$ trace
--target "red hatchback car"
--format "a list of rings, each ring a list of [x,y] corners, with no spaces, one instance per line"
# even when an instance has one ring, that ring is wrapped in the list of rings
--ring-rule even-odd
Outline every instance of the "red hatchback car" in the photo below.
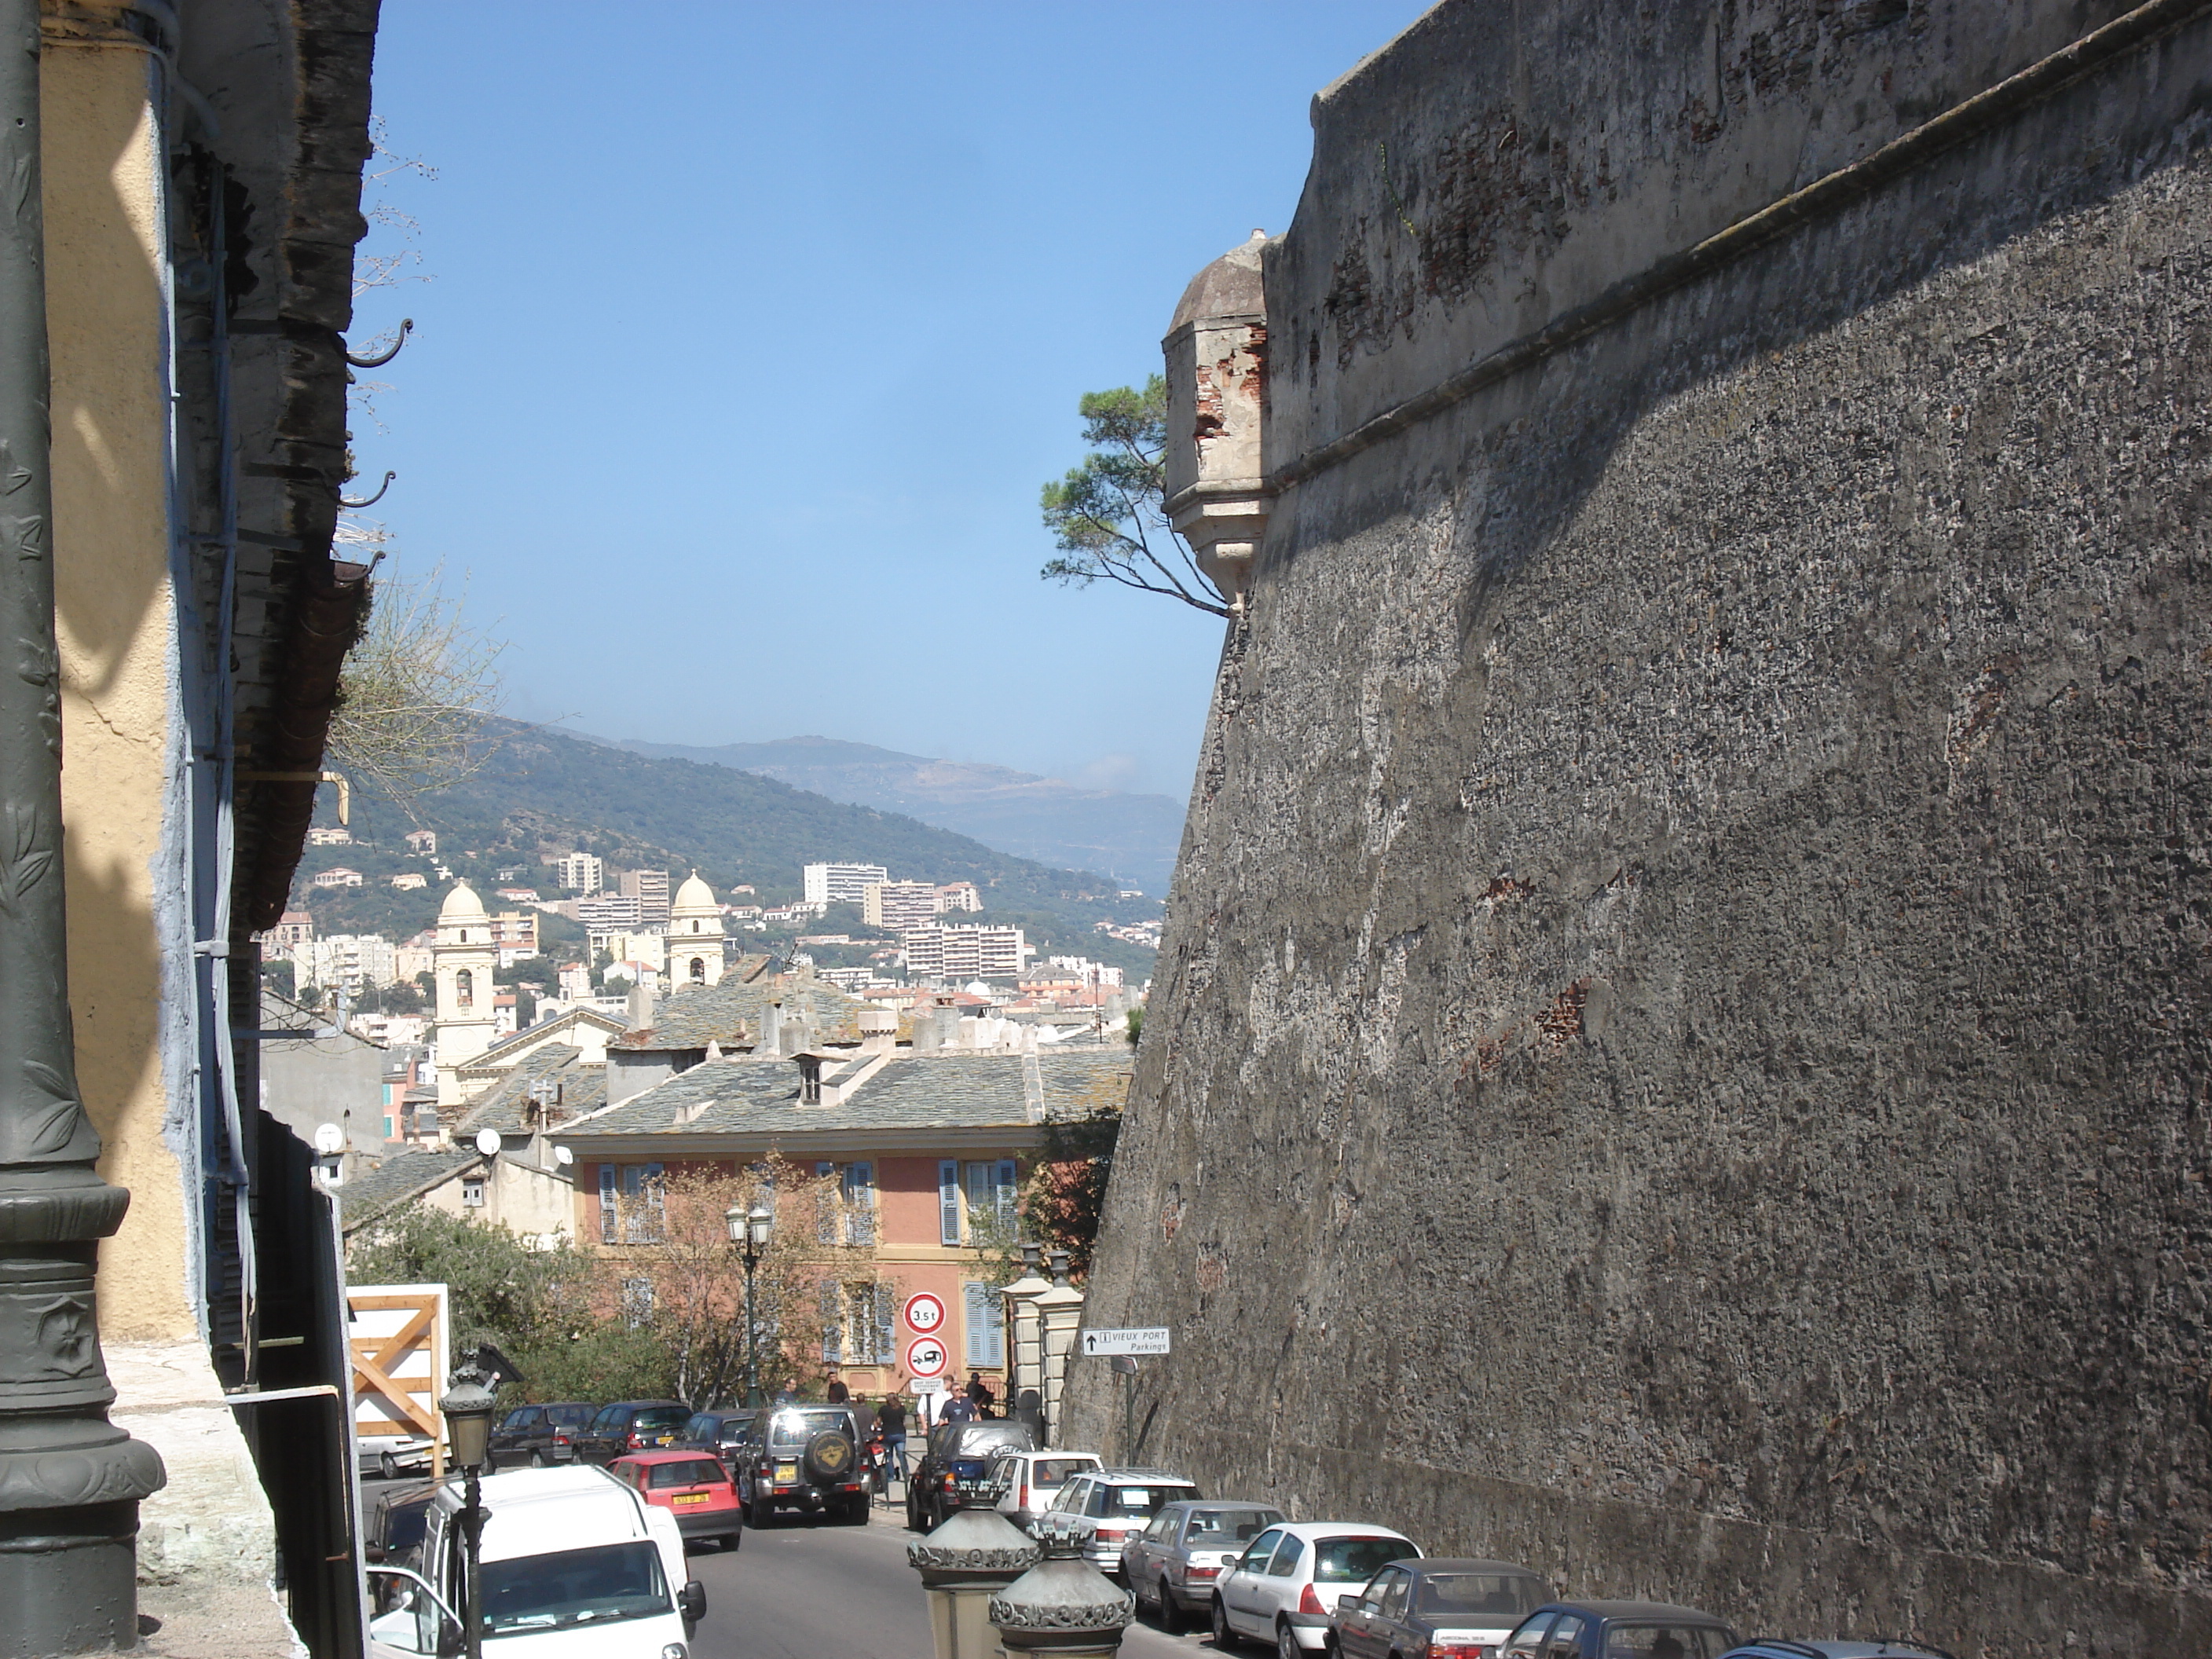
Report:
[[[617,1458],[607,1466],[608,1473],[641,1492],[649,1504],[671,1510],[686,1542],[699,1538],[718,1538],[726,1551],[739,1547],[742,1524],[738,1494],[728,1471],[714,1456],[695,1451],[669,1450],[633,1453]]]

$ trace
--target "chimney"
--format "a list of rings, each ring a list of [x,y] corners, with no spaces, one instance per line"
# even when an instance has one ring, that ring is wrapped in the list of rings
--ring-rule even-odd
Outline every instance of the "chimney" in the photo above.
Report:
[[[771,1000],[764,1004],[762,1031],[757,1050],[764,1054],[780,1054],[783,1052],[782,1025],[782,1007],[780,1000]]]
[[[889,1053],[895,1046],[896,1016],[890,1011],[872,1005],[858,1012],[857,1024],[862,1038],[861,1048],[864,1054]]]
[[[627,1010],[629,1028],[633,1030],[650,1030],[654,1014],[654,997],[651,987],[641,982],[634,986],[629,994]]]

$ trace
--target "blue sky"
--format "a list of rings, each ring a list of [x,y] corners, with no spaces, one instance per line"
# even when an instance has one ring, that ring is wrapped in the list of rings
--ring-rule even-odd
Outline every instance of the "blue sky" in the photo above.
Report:
[[[364,478],[401,475],[380,507],[401,572],[442,571],[474,622],[504,638],[511,712],[605,734],[705,744],[815,733],[1179,796],[1188,789],[1221,633],[1218,621],[1162,599],[1040,582],[1052,546],[1036,516],[1036,489],[1080,455],[1073,405],[1083,391],[1142,379],[1184,282],[1255,227],[1286,228],[1310,156],[1310,96],[1425,9],[1420,0],[1093,0],[1093,3],[708,5],[649,14],[612,4],[385,0],[374,95],[394,149],[435,166],[434,181],[401,172],[370,192],[417,220],[423,281],[370,293],[357,309],[356,342],[408,314],[418,327],[375,400],[386,432],[357,411],[355,450]]]

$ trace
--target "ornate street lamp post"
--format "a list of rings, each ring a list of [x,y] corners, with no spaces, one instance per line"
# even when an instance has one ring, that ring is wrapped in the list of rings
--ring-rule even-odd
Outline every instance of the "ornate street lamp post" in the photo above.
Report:
[[[467,1659],[482,1659],[483,1611],[480,1577],[480,1545],[483,1518],[480,1476],[487,1457],[491,1422],[496,1408],[496,1395],[484,1382],[474,1350],[469,1350],[453,1376],[453,1385],[438,1402],[454,1460],[465,1475],[465,1501],[460,1517],[465,1547],[464,1600],[461,1609]]]
[[[79,1098],[67,988],[60,785],[61,725],[55,627],[40,170],[39,0],[0,0],[0,169],[11,182],[0,205],[0,1656],[70,1654],[136,1644],[135,1545],[138,1502],[166,1484],[159,1455],[106,1421],[113,1395],[99,1345],[95,1290],[97,1241],[118,1229],[130,1198],[95,1173],[100,1143]]]
[[[732,1244],[740,1249],[745,1269],[745,1310],[747,1330],[745,1406],[756,1409],[763,1404],[758,1382],[758,1324],[755,1305],[757,1267],[772,1242],[775,1225],[774,1210],[764,1200],[757,1201],[746,1212],[733,1204],[726,1212],[726,1223]]]

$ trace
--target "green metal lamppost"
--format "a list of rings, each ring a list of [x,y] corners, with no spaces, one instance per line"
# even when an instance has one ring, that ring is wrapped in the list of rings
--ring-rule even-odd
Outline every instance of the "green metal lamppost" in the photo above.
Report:
[[[482,1659],[483,1613],[480,1571],[480,1544],[483,1518],[480,1478],[488,1455],[489,1431],[497,1404],[495,1392],[485,1385],[474,1350],[469,1350],[453,1376],[453,1385],[438,1402],[454,1461],[465,1475],[465,1500],[460,1517],[465,1545],[465,1578],[462,1614],[466,1659]]]
[[[10,181],[0,203],[0,1656],[54,1656],[131,1647],[137,1640],[135,1548],[138,1504],[167,1481],[160,1455],[106,1420],[114,1397],[99,1344],[95,1280],[98,1242],[119,1228],[130,1196],[95,1172],[100,1142],[79,1097],[67,986],[60,781],[62,731],[55,625],[40,161],[39,0],[0,0],[0,172]]]
[[[745,1309],[747,1329],[745,1405],[751,1409],[763,1405],[757,1378],[758,1327],[756,1309],[756,1277],[757,1266],[772,1241],[775,1219],[773,1209],[765,1200],[759,1200],[746,1212],[733,1204],[726,1212],[726,1222],[731,1243],[740,1250],[745,1270]]]

